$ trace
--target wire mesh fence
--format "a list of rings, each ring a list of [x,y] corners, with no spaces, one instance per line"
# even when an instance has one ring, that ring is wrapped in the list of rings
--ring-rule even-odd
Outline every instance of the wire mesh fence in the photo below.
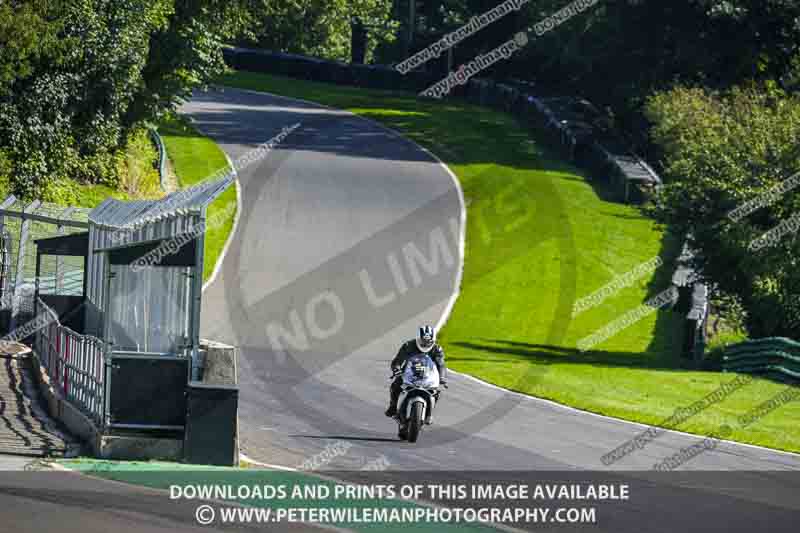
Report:
[[[40,260],[39,293],[43,294],[69,296],[81,296],[83,292],[84,268],[84,258],[79,256],[66,256],[42,255]]]
[[[35,240],[86,231],[90,209],[67,207],[38,201],[28,202],[18,200],[13,195],[6,198],[0,205],[0,331],[8,331],[18,324],[33,319],[34,297],[36,286],[36,272],[37,252]],[[41,281],[51,294],[78,295],[82,293],[83,263],[81,258],[47,256],[41,264],[45,273]]]

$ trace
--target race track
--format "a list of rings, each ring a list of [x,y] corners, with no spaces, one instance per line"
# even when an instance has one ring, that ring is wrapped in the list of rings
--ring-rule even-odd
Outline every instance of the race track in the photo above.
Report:
[[[167,490],[158,490],[90,477],[73,472],[53,471],[3,472],[0,478],[0,531],[24,533],[44,532],[77,533],[192,533],[232,531],[264,531],[264,525],[238,523],[204,526],[196,523],[195,512],[199,502],[195,500],[172,500]],[[298,532],[322,531],[319,526],[300,524],[272,524],[269,531]]]
[[[439,324],[458,285],[461,258],[462,202],[454,177],[434,157],[401,137],[355,115],[286,98],[226,88],[197,94],[181,109],[235,161],[288,126],[299,125],[265,157],[239,171],[243,207],[237,231],[217,276],[203,294],[202,335],[240,346],[240,429],[243,452],[257,461],[292,468],[339,442],[351,445],[324,469],[355,470],[377,459],[397,470],[642,470],[700,440],[696,437],[670,432],[608,467],[600,461],[603,455],[640,433],[644,426],[598,416],[506,392],[463,376],[451,375],[451,385],[435,415],[435,425],[425,430],[416,446],[396,440],[396,424],[382,415],[387,401],[387,363],[403,340],[412,337],[420,323]],[[688,470],[800,470],[800,456],[732,443],[723,443],[682,466]]]

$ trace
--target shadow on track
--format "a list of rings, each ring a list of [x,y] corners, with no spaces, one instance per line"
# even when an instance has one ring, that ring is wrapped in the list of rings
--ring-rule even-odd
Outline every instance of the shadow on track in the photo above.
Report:
[[[402,442],[399,438],[374,437],[356,436],[325,435],[308,435],[292,434],[294,435],[287,435],[292,438],[324,439],[336,440],[351,441],[383,442]]]

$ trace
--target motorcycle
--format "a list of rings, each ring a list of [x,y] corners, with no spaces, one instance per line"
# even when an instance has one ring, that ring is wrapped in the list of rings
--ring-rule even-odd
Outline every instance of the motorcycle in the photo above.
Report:
[[[398,437],[412,443],[416,442],[422,430],[424,425],[430,425],[433,410],[439,398],[441,382],[437,366],[427,354],[420,353],[409,358],[401,370],[393,374],[390,380],[392,381],[402,374],[401,393],[398,402],[397,413],[394,418],[398,422],[399,428]]]

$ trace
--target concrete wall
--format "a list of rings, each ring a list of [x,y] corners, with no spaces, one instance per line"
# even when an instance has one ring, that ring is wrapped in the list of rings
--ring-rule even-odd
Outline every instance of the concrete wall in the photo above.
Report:
[[[183,457],[183,439],[178,439],[151,438],[139,436],[132,437],[128,436],[114,436],[106,435],[99,437],[96,447],[96,456],[106,459],[182,461]]]
[[[201,381],[206,384],[227,385],[235,386],[238,385],[238,353],[235,347],[214,341],[205,339],[201,339],[201,349],[203,353],[203,371]]]
[[[74,436],[80,439],[84,445],[89,447],[89,451],[94,452],[94,446],[97,441],[99,434],[92,421],[86,416],[62,397],[57,389],[52,386],[50,379],[37,354],[34,352],[30,354],[33,373],[49,415],[54,419],[59,420],[70,432]]]
[[[200,339],[200,345],[202,353],[203,369],[201,379],[202,383],[217,385],[238,386],[238,351],[235,347],[206,339]],[[239,439],[238,411],[237,410],[236,430],[234,446],[235,451],[234,456],[237,465],[240,452]]]

